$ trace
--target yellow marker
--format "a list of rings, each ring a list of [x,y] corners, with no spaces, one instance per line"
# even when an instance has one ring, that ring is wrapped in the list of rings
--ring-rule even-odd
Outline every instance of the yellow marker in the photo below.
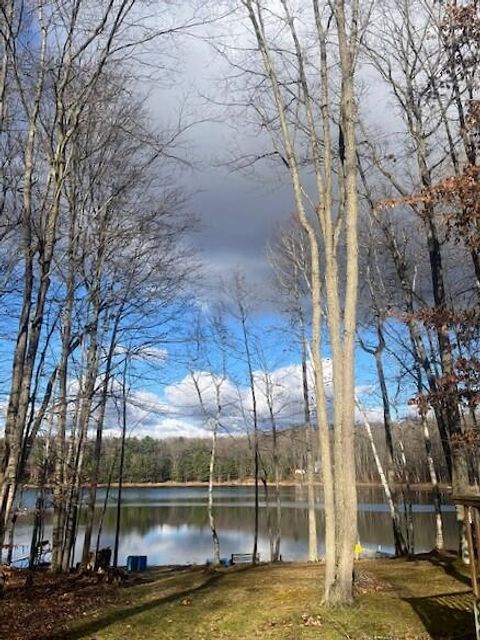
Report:
[[[358,560],[361,553],[362,553],[363,549],[360,543],[358,541],[355,545],[354,550],[354,556],[356,560]]]

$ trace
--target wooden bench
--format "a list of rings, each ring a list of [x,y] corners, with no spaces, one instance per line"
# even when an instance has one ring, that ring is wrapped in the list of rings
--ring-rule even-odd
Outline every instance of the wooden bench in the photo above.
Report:
[[[236,553],[238,554],[232,553],[231,556],[230,561],[232,565],[237,564],[252,563],[253,559],[253,554],[251,553],[242,554]],[[256,562],[260,562],[260,555],[261,554],[257,553],[256,558]]]

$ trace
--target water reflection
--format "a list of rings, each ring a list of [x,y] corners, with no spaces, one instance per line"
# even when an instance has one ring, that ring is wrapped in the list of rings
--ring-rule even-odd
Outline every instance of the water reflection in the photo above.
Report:
[[[147,555],[149,564],[169,564],[202,563],[213,554],[207,514],[207,491],[204,487],[162,488],[128,488],[124,490],[124,505],[122,509],[122,533],[119,562],[125,563],[127,556],[133,554]],[[254,498],[253,487],[222,487],[215,490],[215,511],[217,530],[220,537],[222,556],[228,556],[232,553],[247,553],[251,551],[254,519]],[[307,556],[307,516],[305,487],[282,487],[282,557],[287,560],[305,560]],[[380,488],[359,488],[359,504],[358,515],[360,539],[363,546],[374,549],[380,548],[385,552],[393,552],[393,544],[390,519]],[[431,550],[434,538],[434,516],[431,505],[431,496],[426,492],[418,492],[414,498],[415,548],[417,552]],[[115,523],[114,490],[103,523],[102,545],[113,545]],[[453,507],[444,506],[445,544],[454,549],[456,542],[456,527]],[[259,549],[262,559],[269,559],[269,547],[265,503],[261,502]],[[15,543],[19,545],[28,545],[31,523],[31,516],[23,516],[18,523]],[[317,502],[318,530],[323,532],[324,518],[321,491],[318,491]],[[51,537],[50,515],[48,514],[44,538]],[[82,525],[77,540],[77,558],[83,541]],[[26,494],[24,503],[32,504],[34,494]],[[104,491],[99,491],[98,500],[100,509],[104,499]],[[319,555],[323,554],[324,544],[319,539]]]

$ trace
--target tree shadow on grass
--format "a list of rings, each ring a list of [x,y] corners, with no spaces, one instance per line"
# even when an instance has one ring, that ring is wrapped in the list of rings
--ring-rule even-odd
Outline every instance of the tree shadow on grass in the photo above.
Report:
[[[90,620],[84,624],[69,632],[45,636],[37,640],[76,640],[85,636],[93,636],[98,632],[112,624],[128,620],[129,618],[174,601],[185,598],[195,593],[198,593],[210,587],[223,578],[223,574],[211,574],[206,580],[199,585],[175,592],[168,595],[151,600],[132,607],[127,605],[123,609],[115,608],[110,611],[106,615],[96,619]]]
[[[460,592],[448,593],[422,597],[403,597],[404,601],[409,603],[422,622],[430,637],[439,640],[466,639],[475,638],[475,629],[473,609],[473,597],[471,592]]]
[[[125,621],[132,617],[164,605],[173,602],[187,598],[191,595],[204,591],[221,581],[229,572],[216,572],[208,575],[201,584],[184,589],[180,591],[176,591],[168,595],[159,597],[135,606],[130,606],[126,604],[121,608],[114,608],[108,611],[108,613],[100,618],[92,619],[70,631],[66,631],[40,636],[36,640],[77,640],[86,636],[94,637],[96,633],[106,628],[114,623]],[[255,568],[250,565],[236,571],[239,573],[253,569]],[[133,590],[132,598],[135,592]]]
[[[430,553],[427,558],[430,563],[437,567],[441,568],[449,576],[466,585],[471,586],[471,582],[470,577],[459,570],[457,564],[458,556],[452,554],[440,553]]]

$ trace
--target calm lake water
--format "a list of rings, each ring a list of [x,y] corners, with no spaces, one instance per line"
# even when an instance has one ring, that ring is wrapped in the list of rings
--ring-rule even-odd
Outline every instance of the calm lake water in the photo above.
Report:
[[[125,488],[123,494],[120,563],[125,564],[127,555],[148,555],[148,565],[205,563],[206,559],[212,557],[212,546],[207,514],[207,489],[203,487],[160,487],[156,488]],[[220,540],[222,557],[227,557],[232,553],[251,553],[254,517],[254,487],[218,487],[214,491],[216,525]],[[307,556],[307,494],[305,486],[282,487],[282,537],[281,552],[284,560],[305,560]],[[390,519],[381,488],[360,488],[358,492],[359,502],[358,513],[360,540],[363,547],[388,553],[393,551],[393,544]],[[419,552],[431,550],[434,538],[434,517],[430,495],[426,492],[414,493],[415,550]],[[112,489],[110,503],[105,516],[101,546],[113,546],[115,523],[115,507],[116,491]],[[24,553],[31,533],[31,515],[23,515],[18,519],[15,542],[18,546],[16,557]],[[444,505],[444,518],[446,546],[456,548],[456,527],[453,507]],[[261,502],[259,548],[261,560],[269,560],[269,547],[265,503]],[[319,539],[319,554],[323,554],[322,534],[324,517],[321,494],[319,489],[317,508]],[[46,521],[44,539],[51,539],[50,513]],[[31,507],[35,494],[27,492],[23,500],[24,505]],[[80,526],[77,544],[77,558],[80,553],[83,536]],[[99,489],[98,498],[100,512],[105,493]]]

